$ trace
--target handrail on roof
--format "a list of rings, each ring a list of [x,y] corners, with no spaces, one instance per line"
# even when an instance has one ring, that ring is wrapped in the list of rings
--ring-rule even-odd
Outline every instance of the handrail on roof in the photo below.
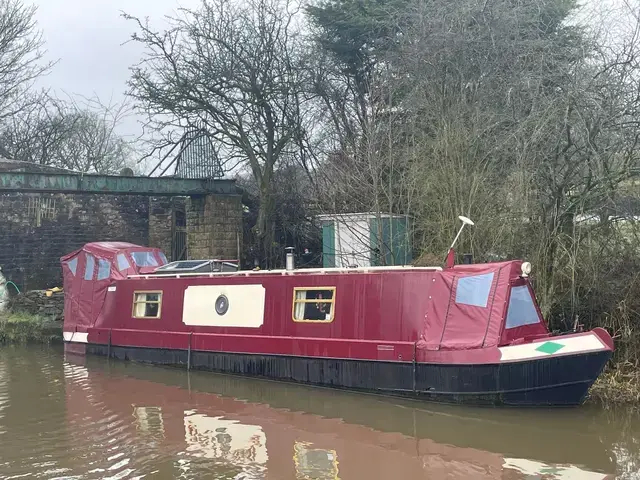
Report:
[[[287,275],[317,273],[323,274],[330,273],[350,273],[352,272],[365,273],[372,271],[397,271],[401,270],[416,271],[442,271],[442,267],[417,267],[409,265],[403,266],[384,266],[351,268],[347,267],[313,268],[305,269],[288,270],[284,269],[270,270],[241,270],[234,272],[198,272],[176,273],[160,273],[128,275],[127,278],[143,278],[147,279],[151,278],[184,277],[202,277],[225,276],[241,276],[264,275]]]

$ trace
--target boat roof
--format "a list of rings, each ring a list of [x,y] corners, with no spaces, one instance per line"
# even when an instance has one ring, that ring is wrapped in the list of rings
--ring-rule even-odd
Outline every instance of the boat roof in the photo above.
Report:
[[[85,244],[80,248],[62,257],[61,261],[66,261],[83,251],[87,252],[99,257],[112,258],[119,253],[123,252],[140,251],[159,251],[159,249],[155,247],[146,247],[127,242],[113,241],[108,241],[104,242],[90,242]]]
[[[433,272],[454,271],[458,274],[477,274],[487,270],[491,270],[506,267],[519,271],[522,260],[501,261],[473,264],[458,264],[446,270],[438,266],[416,266],[410,265],[384,266],[343,267],[321,268],[302,268],[290,270],[285,269],[263,270],[241,270],[229,272],[197,272],[175,273],[148,273],[127,275],[127,278],[146,278],[195,277],[228,277],[270,275],[293,275],[326,274],[375,273],[389,271],[422,272]]]
[[[315,268],[309,268],[289,270],[285,269],[263,270],[241,270],[233,272],[203,272],[173,273],[156,273],[128,275],[127,278],[167,278],[174,277],[178,278],[183,277],[232,277],[262,275],[294,275],[317,274],[354,273],[371,273],[387,271],[441,271],[443,267],[419,267],[408,265],[400,266],[351,267]]]
[[[133,243],[125,242],[114,241],[112,242],[97,242],[87,243],[84,248],[88,251],[93,251],[97,253],[118,253],[124,250],[130,250],[128,249],[138,250],[142,249],[147,250],[154,250],[154,247],[142,247]]]

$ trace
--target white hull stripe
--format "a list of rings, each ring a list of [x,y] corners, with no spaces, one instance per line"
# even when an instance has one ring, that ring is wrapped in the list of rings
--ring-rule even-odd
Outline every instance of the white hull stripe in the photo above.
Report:
[[[508,346],[499,348],[501,355],[500,362],[518,361],[518,360],[542,358],[552,356],[560,356],[570,354],[585,353],[604,350],[608,349],[595,333],[581,336],[565,338],[560,337],[542,340],[527,344]],[[63,338],[65,342],[82,343],[88,343],[88,333],[84,332],[63,332]],[[386,350],[387,345],[379,345],[378,350]]]
[[[561,356],[569,354],[585,353],[599,351],[607,349],[606,345],[601,341],[597,335],[593,333],[588,334],[575,337],[553,337],[536,341],[531,343],[502,347],[499,348],[501,355],[501,362],[505,362],[518,360],[542,358],[552,356]]]
[[[88,343],[88,333],[84,332],[63,332],[63,337],[64,341],[68,342],[81,343]]]

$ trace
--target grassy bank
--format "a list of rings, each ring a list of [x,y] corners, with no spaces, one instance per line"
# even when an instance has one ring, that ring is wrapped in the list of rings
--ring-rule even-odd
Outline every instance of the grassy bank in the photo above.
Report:
[[[614,364],[600,376],[591,389],[591,400],[604,406],[611,405],[620,405],[622,404],[636,406],[640,408],[640,372],[631,365],[619,364]]]
[[[62,343],[62,324],[40,316],[23,313],[15,313],[7,312],[0,315],[0,344],[7,344],[11,343],[20,344],[32,344],[34,343],[43,344]]]

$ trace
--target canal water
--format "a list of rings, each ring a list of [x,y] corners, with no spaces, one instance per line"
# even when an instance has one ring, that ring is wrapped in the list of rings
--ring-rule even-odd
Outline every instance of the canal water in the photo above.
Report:
[[[622,409],[606,410],[592,406],[554,410],[537,410],[449,407],[288,384],[90,358],[65,358],[60,348],[0,347],[0,479],[225,479],[324,480],[495,479],[640,479],[640,416]]]

